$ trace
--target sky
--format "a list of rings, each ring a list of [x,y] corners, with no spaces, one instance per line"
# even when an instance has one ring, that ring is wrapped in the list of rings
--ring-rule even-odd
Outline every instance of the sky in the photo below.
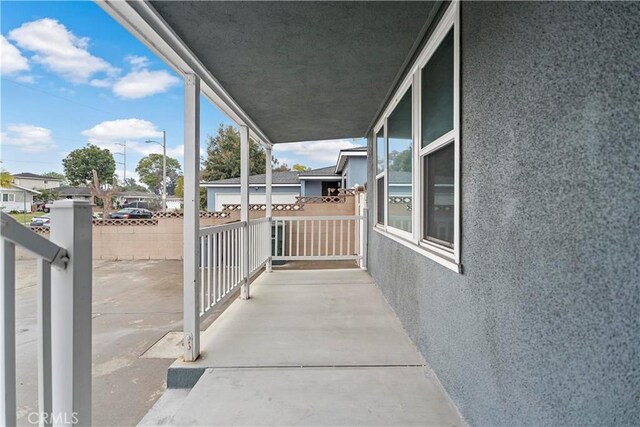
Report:
[[[0,147],[1,167],[12,173],[28,172],[41,173],[50,171],[63,172],[62,159],[71,151],[91,143],[111,150],[117,163],[117,175],[122,179],[124,168],[121,143],[127,145],[126,176],[137,178],[135,167],[141,158],[151,153],[162,153],[162,147],[146,140],[162,141],[162,130],[167,134],[167,154],[183,163],[183,79],[92,1],[1,1],[0,6],[1,57],[0,66]],[[340,149],[363,145],[365,141],[347,139],[334,141],[317,141],[275,145],[273,153],[281,163],[293,164],[298,163],[314,168],[334,165]],[[215,134],[219,125],[235,125],[232,121],[203,97],[201,104],[201,153],[206,153],[206,136]]]

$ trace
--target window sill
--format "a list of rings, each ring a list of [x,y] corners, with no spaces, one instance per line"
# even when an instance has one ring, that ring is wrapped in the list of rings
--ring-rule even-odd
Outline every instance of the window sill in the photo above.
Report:
[[[462,265],[457,263],[452,259],[431,251],[424,247],[419,246],[409,241],[389,232],[379,228],[378,226],[374,226],[373,230],[381,235],[386,237],[414,251],[457,273],[462,274]]]

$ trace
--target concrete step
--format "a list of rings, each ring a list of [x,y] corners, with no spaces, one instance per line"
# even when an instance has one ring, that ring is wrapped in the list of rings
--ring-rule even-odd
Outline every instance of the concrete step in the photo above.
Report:
[[[431,371],[424,367],[393,367],[293,368],[208,368],[195,386],[181,403],[179,408],[167,423],[159,425],[192,426],[240,426],[285,425],[308,426],[366,426],[411,425],[456,426],[465,424]]]

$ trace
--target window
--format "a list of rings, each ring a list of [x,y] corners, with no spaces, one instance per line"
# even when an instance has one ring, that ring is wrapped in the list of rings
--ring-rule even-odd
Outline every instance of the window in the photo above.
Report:
[[[382,115],[376,127],[376,199],[377,230],[392,239],[455,271],[460,271],[460,237],[459,124],[458,104],[459,100],[459,2],[452,2],[433,32],[431,37]]]
[[[388,190],[388,226],[406,232],[412,232],[412,213],[411,208],[412,186],[412,164],[413,160],[412,153],[412,90],[410,86],[388,118],[387,125]]]
[[[386,150],[384,140],[384,127],[380,129],[376,135],[376,193],[377,205],[376,224],[385,225],[385,195],[386,185],[385,181],[386,157]]]
[[[3,193],[2,196],[2,201],[5,202],[14,202],[15,200],[15,194],[11,193]]]

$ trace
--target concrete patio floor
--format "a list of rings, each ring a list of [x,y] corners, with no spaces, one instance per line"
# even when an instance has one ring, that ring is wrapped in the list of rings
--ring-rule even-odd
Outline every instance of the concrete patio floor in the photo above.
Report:
[[[435,376],[419,354],[368,274],[358,269],[334,270],[289,270],[263,274],[253,283],[251,300],[235,300],[201,336],[202,357],[190,364],[177,359],[169,369],[168,383],[170,387],[143,420],[140,425],[446,425],[465,425]]]

